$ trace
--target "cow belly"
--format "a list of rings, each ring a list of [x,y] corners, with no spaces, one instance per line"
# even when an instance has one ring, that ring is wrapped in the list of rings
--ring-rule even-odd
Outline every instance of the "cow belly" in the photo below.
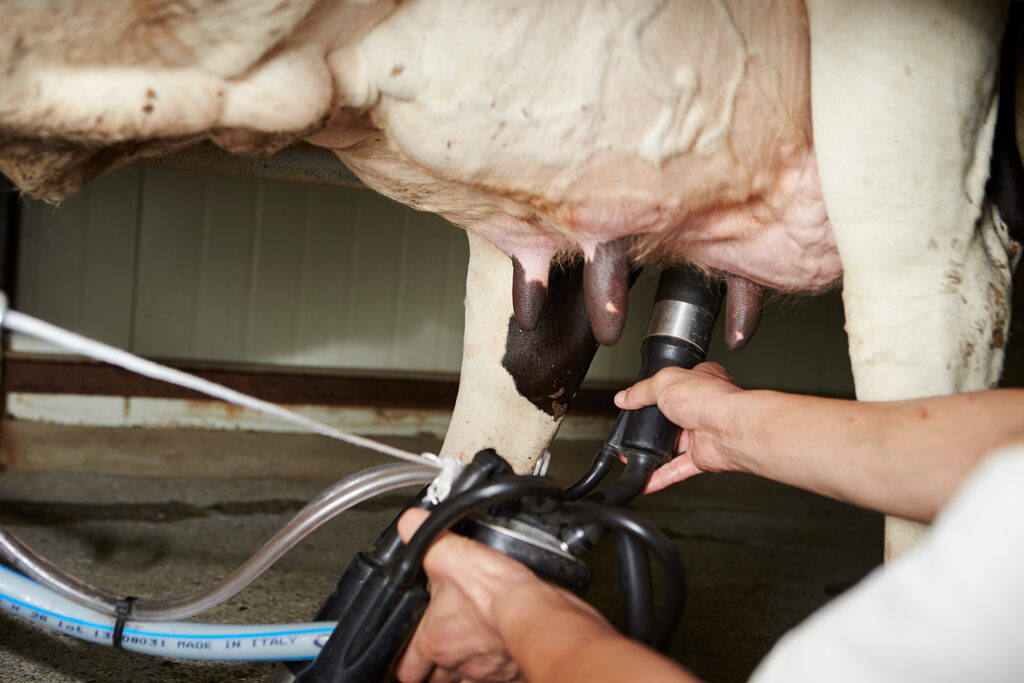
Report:
[[[549,260],[566,251],[592,256],[599,245],[633,235],[632,253],[637,260],[691,260],[785,290],[817,290],[837,280],[841,271],[819,187],[810,129],[808,37],[802,2],[627,3],[623,6],[526,1],[497,8],[476,3],[422,2],[404,5],[357,46],[360,68],[337,78],[354,97],[376,98],[371,120],[379,132],[355,145],[333,144],[328,130],[314,140],[334,148],[374,186],[402,202],[439,213],[480,234],[521,263],[528,279],[546,280]]]

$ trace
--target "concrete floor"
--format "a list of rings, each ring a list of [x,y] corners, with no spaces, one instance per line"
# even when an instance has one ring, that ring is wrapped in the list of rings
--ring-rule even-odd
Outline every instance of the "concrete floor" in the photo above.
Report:
[[[0,475],[0,523],[65,569],[118,593],[157,597],[187,593],[211,583],[239,565],[316,493],[346,474],[381,459],[316,436],[168,430],[115,430],[4,422],[2,454],[11,467]],[[679,550],[688,571],[688,604],[671,655],[709,682],[743,681],[772,644],[788,629],[866,574],[881,561],[881,517],[783,486],[739,475],[705,475],[639,501],[633,507],[662,528]],[[412,495],[412,491],[380,498],[343,515],[309,537],[251,587],[200,620],[251,623],[309,620],[356,550],[367,548]],[[4,681],[268,681],[275,667],[270,664],[200,664],[119,652],[47,632],[11,616],[0,613],[0,678]],[[603,546],[587,558],[596,575],[588,598],[613,620],[619,618],[612,548]],[[552,475],[569,482],[586,468],[597,443],[556,442]],[[435,450],[438,443],[429,439],[394,439],[395,443],[414,450]]]

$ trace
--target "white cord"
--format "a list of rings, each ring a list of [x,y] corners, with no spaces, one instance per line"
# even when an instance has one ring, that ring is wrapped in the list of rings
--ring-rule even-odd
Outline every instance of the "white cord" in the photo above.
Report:
[[[453,483],[463,468],[463,463],[453,458],[446,458],[441,461],[441,471],[430,484],[426,493],[426,497],[432,504],[436,505],[447,499],[450,493]]]
[[[6,296],[0,302],[0,325],[10,330],[30,335],[83,355],[124,368],[142,375],[188,388],[228,402],[265,413],[322,435],[397,458],[438,468],[443,467],[440,460],[435,454],[425,453],[418,455],[374,440],[349,433],[275,404],[256,398],[190,374],[158,364],[122,350],[69,331],[20,312],[6,308]]]

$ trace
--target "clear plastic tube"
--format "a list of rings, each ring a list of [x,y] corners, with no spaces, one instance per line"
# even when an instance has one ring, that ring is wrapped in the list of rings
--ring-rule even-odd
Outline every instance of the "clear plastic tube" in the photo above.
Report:
[[[122,634],[121,647],[126,650],[174,658],[226,661],[274,661],[314,659],[336,626],[336,622],[253,625],[213,624],[182,622],[149,622],[131,619],[126,622]],[[4,567],[0,567],[0,609],[52,630],[86,641],[112,646],[115,618],[69,601],[45,587]]]
[[[132,612],[132,617],[155,621],[176,620],[202,613],[235,595],[272,565],[280,557],[320,526],[341,512],[382,493],[431,481],[437,474],[437,470],[431,466],[397,463],[367,468],[336,483],[321,493],[301,510],[255,554],[236,570],[214,585],[196,593],[166,600],[136,599]],[[115,595],[67,574],[23,544],[6,529],[0,528],[0,553],[20,571],[67,599],[101,614],[114,615],[117,601],[125,596]]]

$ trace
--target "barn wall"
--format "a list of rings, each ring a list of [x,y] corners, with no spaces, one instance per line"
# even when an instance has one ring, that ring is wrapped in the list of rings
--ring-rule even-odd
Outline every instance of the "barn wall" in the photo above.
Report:
[[[408,210],[367,191],[130,167],[96,181],[55,210],[46,204],[25,202],[17,305],[27,312],[147,356],[309,367],[388,368],[433,372],[457,372],[461,356],[461,319],[467,249],[464,236],[436,217]],[[15,350],[43,351],[35,342],[16,339]]]
[[[99,179],[58,206],[24,201],[16,305],[23,311],[143,355],[182,361],[209,361],[306,368],[332,368],[457,374],[461,356],[462,316],[467,249],[464,235],[441,219],[404,208],[365,189],[331,187],[132,166]],[[838,293],[814,298],[780,298],[770,303],[759,332],[747,351],[728,353],[717,336],[711,355],[726,365],[742,385],[840,396],[853,394]],[[656,278],[645,274],[633,291],[629,324],[620,345],[600,350],[587,382],[623,385],[635,375],[638,346],[646,326]],[[18,337],[12,340],[13,350],[36,353],[54,351],[33,340]]]

